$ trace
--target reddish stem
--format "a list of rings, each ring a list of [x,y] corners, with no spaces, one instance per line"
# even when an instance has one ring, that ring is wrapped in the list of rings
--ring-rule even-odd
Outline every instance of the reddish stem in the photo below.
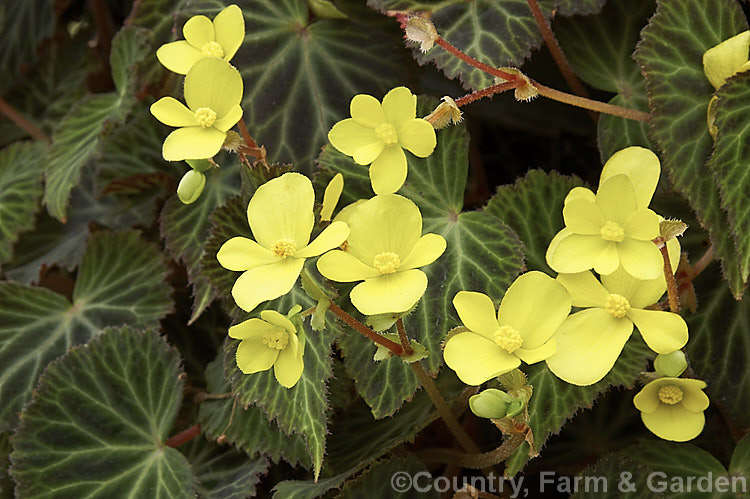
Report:
[[[403,322],[401,318],[399,318],[396,323],[400,341],[405,355],[412,355],[414,352],[406,335],[405,328]]]
[[[518,76],[492,67],[466,54],[451,44],[441,37],[438,37],[435,43],[443,48],[450,53],[468,64],[489,74],[503,79],[509,81],[518,79]]]
[[[710,245],[704,254],[692,268],[693,273],[691,277],[694,279],[699,274],[713,261],[715,257],[714,252],[713,245]]]
[[[238,126],[241,135],[247,146],[252,149],[257,149],[259,148],[249,133],[249,131],[246,126],[243,119],[238,122]]]
[[[0,97],[0,112],[8,118],[32,137],[36,139],[47,143],[51,143],[51,138],[30,122],[19,113],[3,99]]]
[[[331,301],[329,308],[329,310],[335,314],[347,324],[364,336],[370,339],[374,342],[387,348],[395,355],[401,356],[404,354],[404,350],[402,346],[380,335],[360,322],[342,309],[337,305]]]
[[[166,440],[165,445],[169,447],[175,448],[191,440],[197,436],[201,434],[201,427],[199,423],[198,423],[175,435]]]
[[[500,83],[472,93],[455,100],[456,105],[460,107],[482,98],[486,97],[512,89],[523,86],[527,83],[521,79],[516,79],[516,80]]]
[[[679,298],[677,285],[671,264],[666,243],[664,243],[659,248],[662,254],[664,262],[664,273],[666,281],[669,301],[670,311],[679,314],[680,310]]]

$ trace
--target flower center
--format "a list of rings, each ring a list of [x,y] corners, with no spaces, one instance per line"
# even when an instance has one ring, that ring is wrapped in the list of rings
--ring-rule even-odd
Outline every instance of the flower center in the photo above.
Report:
[[[220,44],[215,41],[211,41],[204,44],[201,50],[202,55],[208,57],[213,57],[222,58],[224,57],[224,53],[223,49]]]
[[[294,254],[296,250],[296,242],[291,239],[280,239],[273,244],[272,249],[275,255],[281,258],[285,258]]]
[[[609,241],[620,242],[624,240],[625,234],[623,228],[616,222],[609,220],[602,227],[600,231],[602,238]]]
[[[211,127],[214,123],[217,116],[215,112],[210,108],[206,107],[202,107],[195,111],[195,118],[198,123],[202,128],[206,128]]]
[[[391,146],[398,143],[398,137],[397,133],[395,129],[391,124],[387,123],[382,123],[376,127],[375,131],[379,139],[383,141],[387,146]]]
[[[494,333],[495,337],[495,343],[510,353],[511,353],[521,347],[523,340],[519,332],[512,327],[507,325],[501,327]]]
[[[672,385],[666,385],[659,388],[658,396],[661,402],[665,404],[674,405],[682,401],[683,397],[683,391],[679,387]]]
[[[611,294],[606,298],[605,310],[611,315],[616,318],[623,318],[627,313],[631,307],[628,300],[624,296],[617,294]]]
[[[401,262],[399,257],[397,254],[390,252],[383,252],[374,257],[373,266],[380,274],[388,274],[396,272]]]
[[[283,350],[287,346],[289,338],[287,331],[282,328],[278,328],[273,331],[264,333],[263,339],[262,341],[268,348],[273,349]]]

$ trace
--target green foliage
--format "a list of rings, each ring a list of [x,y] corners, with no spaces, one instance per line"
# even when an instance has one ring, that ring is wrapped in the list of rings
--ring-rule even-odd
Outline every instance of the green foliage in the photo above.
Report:
[[[43,374],[31,403],[23,411],[19,428],[14,436],[11,473],[17,484],[16,492],[23,497],[69,497],[129,495],[135,497],[194,497],[195,492],[189,463],[178,451],[163,445],[179,409],[183,386],[180,380],[179,355],[152,330],[142,332],[127,328],[108,330],[85,346],[74,349],[50,365]]]
[[[345,483],[338,497],[342,499],[354,499],[365,497],[374,499],[381,498],[387,499],[396,498],[408,498],[413,497],[414,491],[412,489],[401,491],[391,485],[393,478],[397,474],[407,474],[412,477],[419,473],[428,473],[423,465],[414,455],[403,458],[393,458],[376,462],[360,476],[354,480]],[[440,496],[434,488],[428,492],[420,493],[420,497],[429,498],[436,498]]]
[[[55,23],[54,0],[29,0],[19,3],[3,2],[0,6],[0,58],[0,89],[4,90],[11,84],[12,80],[18,73],[21,65],[33,63],[36,56],[37,45],[46,38],[52,35]]]

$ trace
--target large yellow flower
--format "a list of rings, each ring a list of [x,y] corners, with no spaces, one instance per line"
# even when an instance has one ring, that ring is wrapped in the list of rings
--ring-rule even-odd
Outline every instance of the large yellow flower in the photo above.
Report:
[[[495,315],[495,309],[492,300],[482,293],[461,291],[453,298],[453,303],[464,325],[469,331],[456,334],[445,343],[444,356],[446,364],[455,371],[461,380],[468,385],[478,385],[518,367],[522,361],[530,364],[542,361],[554,354],[556,349],[552,336],[571,311],[571,299],[564,287],[549,276],[537,271],[533,271],[522,275],[509,287]]]
[[[673,441],[683,442],[693,439],[701,433],[705,423],[704,411],[709,405],[709,399],[703,391],[707,384],[701,380],[664,377],[656,379],[647,384],[634,398],[634,405],[641,413],[642,420],[647,428],[660,438]]]
[[[204,58],[195,63],[185,78],[184,93],[187,107],[173,97],[164,97],[151,106],[150,111],[158,120],[167,125],[179,128],[168,135],[163,145],[162,153],[165,160],[172,161],[211,158],[219,152],[226,137],[226,132],[240,120],[243,113],[240,103],[243,92],[243,83],[239,72],[225,61],[214,58]]]
[[[366,165],[371,164],[369,172],[373,190],[377,194],[388,194],[396,192],[403,184],[407,175],[407,160],[402,147],[419,157],[427,157],[434,151],[436,144],[436,136],[433,126],[424,119],[416,118],[416,98],[407,87],[397,87],[388,92],[383,99],[382,105],[376,98],[365,94],[355,95],[350,104],[350,113],[352,117],[336,123],[328,134],[329,140],[334,147],[343,153],[350,156],[359,164]]]
[[[547,251],[546,258],[551,268],[560,273],[576,273],[593,268],[598,274],[609,275],[621,266],[633,276],[639,279],[655,279],[662,273],[663,261],[660,252],[652,240],[659,236],[659,216],[648,208],[659,178],[660,165],[657,156],[648,150],[638,147],[630,147],[616,153],[608,160],[603,169],[597,194],[585,188],[574,188],[566,197],[563,212],[566,227],[553,238]]]
[[[590,271],[574,274],[561,274],[556,278],[570,293],[573,306],[586,309],[569,316],[554,335],[557,345],[557,352],[547,360],[547,365],[554,374],[563,380],[574,385],[585,386],[598,382],[610,371],[632,333],[634,323],[648,347],[658,353],[667,354],[685,346],[688,339],[688,328],[681,316],[671,312],[645,309],[658,301],[666,290],[666,284],[663,277],[652,280],[637,280],[621,269],[611,274],[601,277],[600,283]],[[679,255],[677,251],[672,260],[672,264],[676,265]]]
[[[218,263],[229,270],[244,271],[233,286],[232,294],[238,306],[244,310],[251,311],[262,302],[283,296],[291,290],[303,267],[305,259],[319,255],[342,244],[349,234],[349,229],[345,222],[332,222],[315,240],[309,242],[314,223],[314,191],[309,178],[297,173],[286,173],[259,187],[248,204],[247,216],[255,241],[244,237],[234,237],[222,245],[217,254]]]
[[[238,347],[236,354],[236,363],[245,375],[267,370],[273,366],[275,377],[282,386],[289,388],[294,386],[300,378],[304,368],[303,354],[305,347],[304,333],[298,338],[295,326],[288,318],[273,310],[265,310],[260,313],[262,319],[254,318],[250,319],[229,328],[229,337],[242,340]]]
[[[364,281],[353,288],[350,294],[351,303],[363,314],[368,315],[405,312],[411,309],[422,296],[427,286],[427,276],[417,268],[432,263],[446,250],[446,242],[442,236],[435,234],[422,234],[422,218],[418,207],[411,201],[399,195],[390,194],[376,196],[358,205],[347,215],[350,231],[347,241],[347,251],[336,250],[328,252],[318,260],[317,265],[321,274],[329,279],[340,282]]]
[[[213,22],[203,15],[193,16],[183,25],[183,34],[186,39],[162,45],[157,51],[157,58],[169,70],[179,74],[187,74],[195,62],[205,57],[214,57],[229,62],[236,53],[244,40],[245,30],[243,13],[237,5],[230,5],[224,9],[214,18]]]

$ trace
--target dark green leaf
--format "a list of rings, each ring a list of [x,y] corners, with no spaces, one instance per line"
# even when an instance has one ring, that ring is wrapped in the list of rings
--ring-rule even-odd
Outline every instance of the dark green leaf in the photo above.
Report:
[[[16,493],[21,497],[155,497],[195,497],[191,466],[178,450],[163,446],[180,406],[183,387],[180,379],[180,359],[177,351],[171,348],[152,330],[142,332],[126,328],[110,329],[84,346],[74,349],[48,367],[41,377],[33,399],[21,415],[21,423],[14,437],[11,474],[17,483]]]
[[[3,90],[9,86],[23,64],[32,64],[36,58],[37,46],[41,41],[52,36],[56,17],[54,8],[55,4],[54,0],[27,0],[22,2],[3,1],[0,5],[0,76],[0,89]]]
[[[338,497],[340,499],[357,499],[363,497],[370,499],[379,499],[412,498],[418,492],[420,498],[437,498],[441,496],[433,487],[425,492],[418,488],[423,487],[431,482],[429,473],[421,462],[412,455],[400,458],[392,458],[376,462],[360,476],[349,482],[345,483]],[[414,476],[419,474],[423,475],[427,474],[427,478],[420,481],[415,489],[412,481]],[[397,478],[394,482],[395,477],[403,477],[406,479],[402,482]]]
[[[648,124],[602,113],[599,118],[597,126],[597,143],[602,163],[606,162],[616,151],[632,146],[640,146],[652,150],[656,150],[656,148],[648,137]],[[633,89],[633,93],[628,96],[620,94],[611,99],[609,103],[615,105],[648,113],[648,101],[645,95],[645,89],[642,81]]]

